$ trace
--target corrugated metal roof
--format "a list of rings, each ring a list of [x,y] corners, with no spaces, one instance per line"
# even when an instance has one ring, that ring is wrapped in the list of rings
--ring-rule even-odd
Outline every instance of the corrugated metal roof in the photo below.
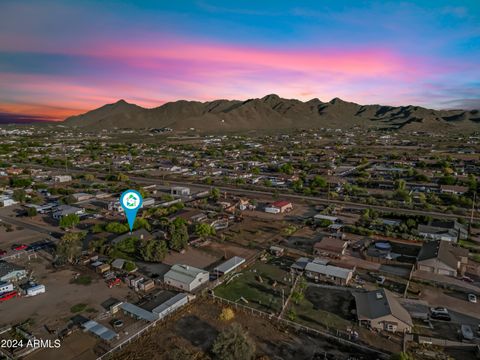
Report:
[[[93,333],[104,340],[110,341],[111,340],[118,336],[115,332],[109,329],[93,320],[90,320],[81,325],[85,328],[85,330],[89,331]]]
[[[166,310],[180,302],[184,301],[188,296],[187,294],[183,293],[179,293],[173,297],[156,307],[152,310],[152,313],[161,314]]]
[[[203,269],[199,269],[191,266],[175,264],[171,268],[164,276],[164,279],[169,279],[186,284],[189,284],[196,279],[197,276],[202,273],[207,274],[209,273]]]
[[[213,269],[213,272],[227,273],[233,270],[245,262],[245,258],[235,256],[221,264]]]
[[[347,279],[351,273],[352,271],[353,270],[333,266],[329,265],[320,264],[315,262],[310,262],[306,265],[305,270],[308,271],[323,274],[328,276],[332,276],[338,278]]]
[[[125,302],[120,305],[121,309],[141,319],[148,321],[154,321],[158,319],[158,316],[148,311],[133,304],[126,302]]]

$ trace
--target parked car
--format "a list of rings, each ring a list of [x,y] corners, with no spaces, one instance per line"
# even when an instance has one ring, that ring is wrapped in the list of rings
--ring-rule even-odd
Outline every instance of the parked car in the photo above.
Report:
[[[107,283],[108,287],[111,288],[115,286],[116,286],[120,285],[121,281],[121,279],[119,278],[114,278],[107,281]]]
[[[451,321],[451,318],[449,314],[437,313],[433,313],[430,315],[431,319],[438,320]]]
[[[441,313],[448,314],[448,310],[444,307],[435,307],[430,309],[432,313]]]
[[[468,325],[461,324],[461,329],[460,331],[462,339],[467,340],[473,340],[474,336],[472,328]]]
[[[436,312],[432,312],[430,316],[431,319],[438,320],[451,321],[451,318],[449,314],[448,313]]]
[[[467,276],[463,276],[461,279],[461,280],[471,283],[473,283],[473,279]]]
[[[472,303],[477,303],[477,298],[475,294],[470,293],[469,295],[468,293],[468,301]]]
[[[12,245],[12,250],[17,251],[21,251],[27,249],[28,246],[24,244],[16,244]]]

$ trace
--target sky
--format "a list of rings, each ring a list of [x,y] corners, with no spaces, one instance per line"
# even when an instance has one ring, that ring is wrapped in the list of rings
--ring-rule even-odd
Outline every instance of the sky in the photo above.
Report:
[[[372,1],[355,0],[275,1],[264,0],[248,1],[148,1],[106,0],[98,1],[0,0],[0,122],[11,119],[18,121],[46,119],[60,120],[121,99],[149,108],[180,99],[206,101],[217,99],[248,99],[274,93],[286,98],[331,100],[336,97],[362,104],[417,105],[438,109],[451,108],[480,108],[480,0]]]

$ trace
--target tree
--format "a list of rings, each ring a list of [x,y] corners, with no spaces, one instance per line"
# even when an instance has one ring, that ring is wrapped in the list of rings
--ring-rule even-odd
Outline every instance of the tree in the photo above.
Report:
[[[36,216],[37,215],[37,211],[36,208],[32,207],[29,207],[27,210],[27,216],[32,217]]]
[[[214,228],[210,225],[206,223],[200,223],[195,226],[195,234],[199,237],[204,239],[210,236],[212,236],[216,234],[215,228]]]
[[[414,360],[414,357],[408,353],[402,352],[398,352],[400,353],[395,353],[390,356],[390,360]]]
[[[56,253],[59,258],[69,263],[74,263],[80,257],[82,248],[82,241],[85,236],[85,232],[76,232],[72,233],[68,233],[64,234],[57,244],[56,249]]]
[[[298,305],[304,298],[304,294],[300,291],[294,291],[292,294],[292,301],[296,304]]]
[[[13,195],[12,197],[14,200],[22,203],[25,202],[26,198],[26,194],[25,190],[21,189],[17,189],[13,191]]]
[[[125,182],[129,181],[129,177],[127,175],[120,173],[116,176],[115,180],[121,182]]]
[[[29,186],[32,184],[32,180],[29,178],[22,178],[14,177],[10,179],[10,185],[15,188],[16,187],[20,187],[24,188]]]
[[[311,184],[310,184],[312,188],[323,188],[327,187],[328,184],[326,180],[322,177],[318,175],[316,175],[311,182]]]
[[[439,179],[439,184],[448,185],[454,185],[456,182],[456,178],[454,176],[450,175],[446,175]]]
[[[143,228],[149,231],[151,230],[151,226],[148,221],[147,219],[142,217],[143,218],[136,218],[135,220],[133,229],[136,230],[142,228]]]
[[[117,222],[111,222],[106,225],[105,228],[106,231],[111,233],[120,234],[127,232],[129,229],[128,225],[126,224],[121,223]]]
[[[92,174],[86,174],[82,177],[84,177],[84,180],[92,182],[95,180],[95,176]]]
[[[219,334],[214,343],[212,351],[216,359],[221,360],[250,360],[254,357],[255,351],[255,345],[248,335],[239,324],[234,323],[227,329]]]
[[[406,189],[406,184],[405,180],[401,179],[395,181],[395,189],[398,191],[405,191]]]
[[[179,251],[185,248],[188,244],[189,236],[187,226],[185,220],[180,218],[176,218],[175,220],[170,223],[169,228],[170,240],[169,244],[170,248],[174,250]]]
[[[220,190],[217,188],[215,187],[211,189],[210,194],[210,198],[215,201],[217,201],[220,197]]]
[[[78,215],[76,214],[69,214],[62,217],[59,222],[59,226],[64,229],[71,228],[75,227],[80,221],[80,219]]]
[[[294,309],[290,309],[287,314],[288,319],[291,321],[295,321],[297,318],[297,314],[295,310]]]
[[[136,264],[132,261],[126,261],[123,266],[123,270],[124,270],[128,272],[132,272],[133,271],[138,268],[137,267]]]
[[[293,165],[290,163],[286,163],[282,165],[281,165],[279,169],[280,172],[285,174],[289,175],[293,174],[294,170]]]
[[[144,261],[155,262],[160,262],[164,259],[168,252],[167,242],[163,241],[159,241],[155,239],[146,240],[142,241],[140,251],[141,256]]]

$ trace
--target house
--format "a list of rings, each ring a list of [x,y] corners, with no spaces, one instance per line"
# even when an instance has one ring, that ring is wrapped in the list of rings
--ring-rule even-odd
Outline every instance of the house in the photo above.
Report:
[[[279,257],[279,256],[283,256],[285,250],[284,248],[272,245],[273,246],[270,246],[269,250],[272,255]]]
[[[213,274],[220,276],[224,275],[234,270],[240,266],[244,263],[245,263],[245,258],[234,256],[228,260],[213,269]]]
[[[424,243],[418,255],[416,266],[417,270],[426,271],[431,273],[456,277],[465,273],[466,268],[468,261],[468,250],[454,245],[448,241],[437,240]]]
[[[285,201],[277,201],[265,207],[265,212],[275,214],[288,212],[292,210],[293,210],[293,206],[291,202]]]
[[[140,240],[146,240],[150,239],[154,236],[153,235],[145,229],[143,228],[142,228],[132,232],[128,232],[118,236],[111,241],[112,245],[115,245],[119,243],[128,238],[136,238]]]
[[[80,193],[76,193],[72,194],[72,196],[75,200],[77,202],[87,201],[93,197],[93,195],[86,193],[82,193],[82,192]]]
[[[142,206],[143,207],[151,207],[155,205],[155,199],[150,197],[148,198],[143,199]]]
[[[332,237],[323,237],[322,240],[314,244],[314,255],[333,257],[334,258],[338,258],[342,257],[345,253],[348,245],[348,242],[338,238]]]
[[[171,268],[164,276],[164,280],[165,284],[169,285],[176,288],[186,291],[192,291],[196,289],[209,281],[209,272],[201,269],[196,268],[191,266],[179,264],[174,264]]]
[[[11,198],[12,197],[2,195],[1,197],[0,195],[0,205],[3,207],[11,206],[17,204],[18,202]]]
[[[348,269],[340,267],[329,265],[327,261],[323,261],[313,260],[315,261],[308,262],[305,267],[305,275],[306,277],[315,281],[322,281],[339,285],[348,285],[352,278],[353,277],[354,269]]]
[[[68,182],[72,181],[72,177],[69,175],[57,175],[53,177],[53,181],[56,183],[61,183]]]
[[[16,281],[24,278],[28,275],[27,274],[26,270],[22,267],[15,264],[9,263],[4,261],[0,261],[0,282]]]
[[[107,205],[107,210],[110,211],[121,213],[124,211],[122,206],[121,205],[119,200],[115,200],[117,201],[109,201]]]
[[[186,187],[179,186],[175,186],[171,188],[171,195],[176,196],[190,196],[190,188]]]
[[[192,224],[202,222],[206,220],[207,220],[207,215],[203,212],[199,210],[195,209],[183,209],[178,212],[174,214],[169,217],[169,220],[173,220],[177,218],[181,218],[187,222],[187,224]]]
[[[54,219],[59,220],[63,217],[69,215],[74,214],[79,216],[84,214],[85,213],[85,209],[68,205],[61,205],[57,207],[57,209],[53,212],[52,216]]]
[[[461,195],[462,195],[468,192],[469,190],[469,188],[464,186],[452,185],[441,185],[440,188],[440,192],[444,194]]]
[[[10,167],[6,169],[7,174],[10,175],[20,175],[22,174],[24,170],[23,168]]]
[[[323,221],[328,221],[332,223],[336,223],[339,221],[338,217],[336,217],[320,214],[318,214],[313,216],[313,218],[316,223],[325,222]]]
[[[290,268],[292,272],[297,273],[301,273],[306,270],[305,269],[306,265],[310,262],[310,259],[305,257],[300,257],[292,264]]]
[[[402,306],[394,295],[388,289],[379,289],[374,291],[364,292],[354,292],[356,307],[356,315],[360,324],[380,331],[399,332],[411,332],[413,325],[412,319],[408,311]]]
[[[420,236],[426,239],[431,240],[443,240],[447,241],[456,242],[459,240],[466,240],[468,237],[468,231],[466,227],[455,220],[433,220],[427,225],[419,224],[417,229]]]

